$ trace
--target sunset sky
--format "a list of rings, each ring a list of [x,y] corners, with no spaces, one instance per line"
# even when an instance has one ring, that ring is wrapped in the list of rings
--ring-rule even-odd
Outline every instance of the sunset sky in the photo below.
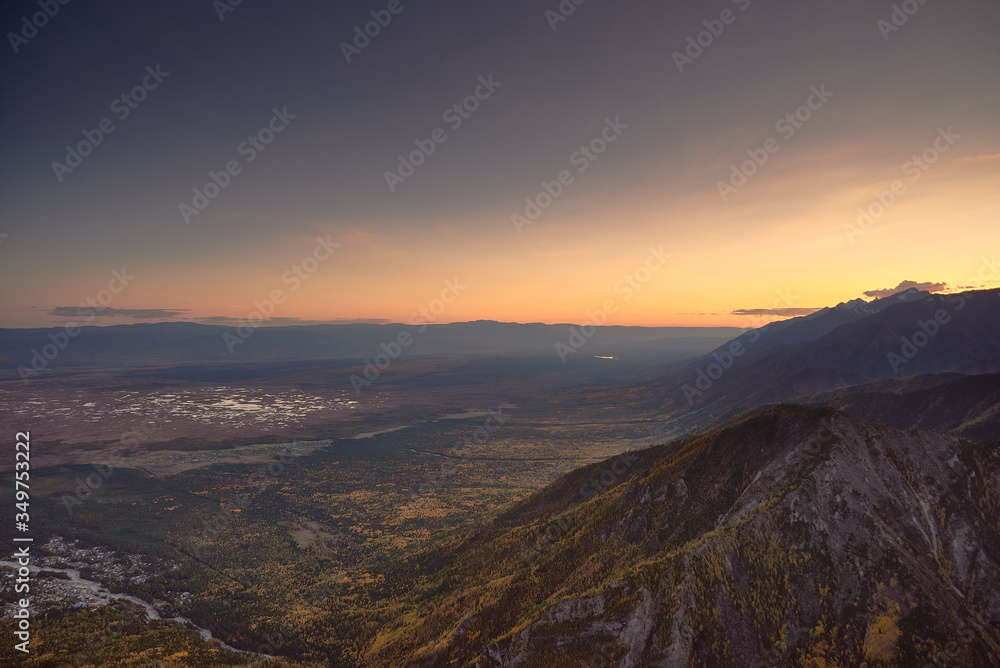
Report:
[[[11,39],[38,3],[15,0],[0,12],[5,35],[2,171],[0,177],[1,327],[47,327],[65,323],[67,309],[108,294],[113,270],[133,276],[105,305],[114,310],[91,325],[174,319],[224,323],[245,317],[277,290],[276,323],[354,320],[405,322],[457,279],[463,289],[439,321],[584,322],[609,299],[618,307],[610,324],[751,326],[749,311],[820,308],[913,280],[945,290],[1000,283],[1000,19],[1000,4],[986,0],[911,0],[892,28],[893,2],[869,0],[830,2],[590,0],[557,22],[559,2],[399,1],[400,14],[386,14],[387,1],[271,3],[249,0],[220,16],[212,0],[69,2],[29,39]],[[240,171],[188,224],[180,208],[232,161]],[[438,130],[446,137],[411,175],[390,187],[385,174]],[[54,166],[107,117],[115,127],[71,172]],[[363,49],[343,50],[374,10],[392,18]],[[529,225],[512,222],[544,188],[563,192]],[[768,158],[739,188],[719,189],[751,155]],[[256,156],[240,144],[269,125],[282,130]],[[878,213],[877,191],[896,200],[862,229],[857,226],[859,206]],[[132,110],[119,100],[145,79],[148,86]],[[578,150],[603,136],[607,149],[592,161]],[[464,117],[444,112],[478,91]]]

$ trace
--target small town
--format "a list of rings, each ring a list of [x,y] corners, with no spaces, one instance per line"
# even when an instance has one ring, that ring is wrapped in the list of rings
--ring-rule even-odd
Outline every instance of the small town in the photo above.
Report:
[[[151,577],[151,565],[134,555],[126,555],[100,547],[82,548],[79,541],[68,541],[56,535],[45,543],[35,553],[32,566],[31,609],[33,618],[55,609],[105,605],[123,595],[110,593],[109,589],[120,589],[125,582],[142,583]],[[19,595],[14,592],[14,577],[5,577],[0,582],[0,599],[3,603],[0,618],[11,618],[16,611]],[[16,563],[0,561],[0,568],[16,573]],[[162,611],[169,606],[165,601],[154,601],[152,607]],[[190,597],[190,592],[181,592],[176,599],[182,603]],[[174,571],[179,565],[172,564],[166,567]]]

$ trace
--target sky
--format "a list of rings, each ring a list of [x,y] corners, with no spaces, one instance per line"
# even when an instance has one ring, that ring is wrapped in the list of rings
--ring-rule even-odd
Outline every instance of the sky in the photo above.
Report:
[[[35,1],[14,0],[2,9],[3,144],[0,179],[0,327],[55,327],[89,308],[91,325],[157,321],[236,322],[260,311],[273,324],[324,322],[411,322],[412,314],[436,304],[435,321],[571,322],[655,326],[753,326],[755,318],[791,315],[912,285],[945,291],[1000,284],[1000,80],[1000,4],[986,0],[793,2],[782,0],[524,2],[473,0],[278,3],[218,0],[68,2],[47,18]]]

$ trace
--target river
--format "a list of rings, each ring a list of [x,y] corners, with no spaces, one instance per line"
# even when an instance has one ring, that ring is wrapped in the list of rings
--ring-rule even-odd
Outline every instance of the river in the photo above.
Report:
[[[33,573],[41,571],[51,571],[65,574],[69,577],[71,582],[86,587],[99,597],[105,600],[123,600],[133,603],[142,607],[150,620],[159,620],[175,622],[197,631],[205,641],[213,640],[213,634],[208,630],[200,627],[184,617],[162,618],[153,606],[145,601],[129,595],[112,593],[99,583],[81,578],[78,570],[29,565],[27,568]],[[228,650],[245,654],[260,656],[270,656],[237,649],[219,640],[222,647]],[[0,561],[0,566],[9,567],[15,569],[21,568],[20,564],[8,561]]]

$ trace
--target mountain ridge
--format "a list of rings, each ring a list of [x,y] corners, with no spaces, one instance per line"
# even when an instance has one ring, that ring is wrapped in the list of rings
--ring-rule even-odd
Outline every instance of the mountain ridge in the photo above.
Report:
[[[455,565],[429,585],[423,615],[375,642],[370,656],[376,664],[426,666],[474,663],[482,667],[579,665],[600,655],[604,665],[634,666],[796,664],[799,660],[822,659],[854,666],[866,661],[903,665],[938,659],[969,665],[999,665],[1000,592],[984,585],[1000,577],[1000,484],[1000,446],[978,447],[949,435],[900,431],[870,424],[830,409],[779,406],[765,408],[729,427],[577,470],[526,500],[464,543],[454,544],[441,558]],[[582,490],[596,479],[599,493],[588,496]]]

